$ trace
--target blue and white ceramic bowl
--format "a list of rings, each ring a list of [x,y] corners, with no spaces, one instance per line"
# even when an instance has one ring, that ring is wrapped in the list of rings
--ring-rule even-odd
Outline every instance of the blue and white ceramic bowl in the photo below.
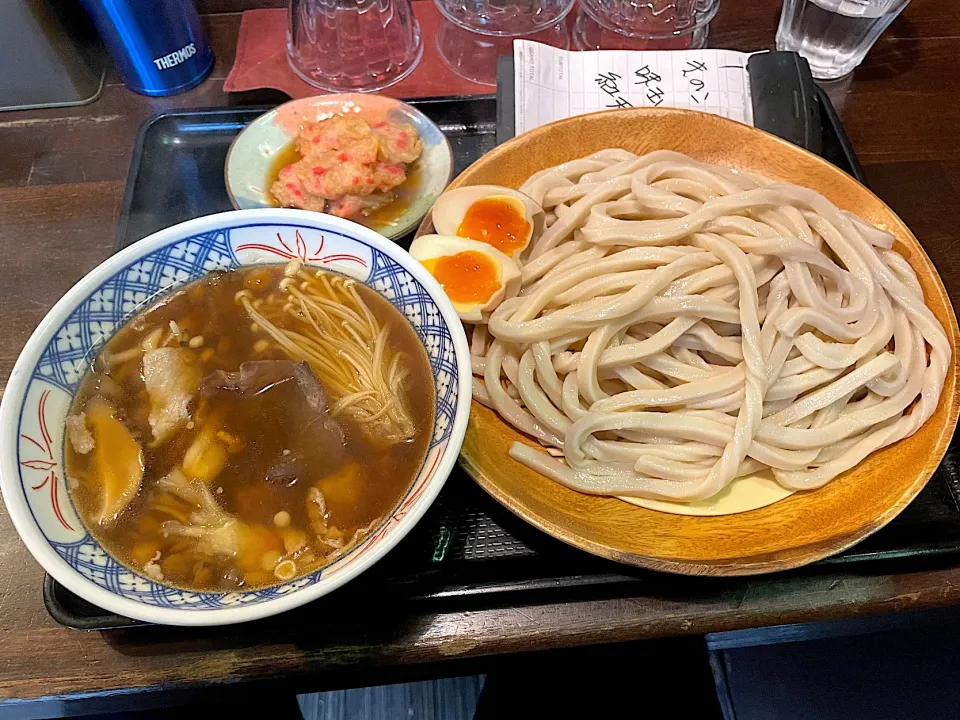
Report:
[[[148,622],[185,625],[212,625],[246,621],[285,611],[328,593],[364,571],[398,543],[431,505],[454,465],[465,432],[471,399],[471,375],[468,345],[456,312],[436,281],[403,250],[371,230],[339,218],[304,211],[269,209],[229,212],[191,220],[149,236],[107,260],[79,282],[50,311],[28,341],[15,366],[0,404],[0,487],[9,513],[23,541],[47,572],[71,591],[106,610]],[[64,476],[64,426],[71,400],[89,363],[112,333],[161,294],[194,280],[215,269],[295,259],[356,277],[388,299],[413,324],[429,355],[436,388],[435,424],[428,453],[416,479],[391,516],[351,553],[315,573],[268,589],[223,593],[187,591],[160,584],[125,567],[112,558],[85,529],[72,504]]]

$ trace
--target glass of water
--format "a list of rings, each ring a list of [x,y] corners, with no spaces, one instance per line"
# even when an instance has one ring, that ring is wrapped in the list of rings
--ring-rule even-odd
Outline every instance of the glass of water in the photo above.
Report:
[[[858,66],[883,32],[904,8],[910,0],[783,0],[782,12],[776,38],[777,50],[796,52],[808,60],[813,76],[818,79],[829,80],[836,79],[848,74]]]
[[[319,88],[330,91],[372,92],[392,85],[404,78],[416,67],[423,53],[419,24],[414,14],[409,0],[290,0],[287,55],[292,69],[305,81]]]
[[[436,6],[446,19],[468,31],[484,35],[506,37],[520,37],[537,33],[548,29],[562,21],[574,6],[576,0],[434,0]]]
[[[578,49],[635,49],[639,50],[696,49],[704,47],[707,41],[708,25],[718,11],[720,0],[581,0],[580,5],[582,11],[574,31],[575,39]]]

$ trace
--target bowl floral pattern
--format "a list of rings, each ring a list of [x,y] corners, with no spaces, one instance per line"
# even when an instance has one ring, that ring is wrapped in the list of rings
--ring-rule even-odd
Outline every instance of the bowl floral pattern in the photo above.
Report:
[[[3,494],[18,531],[47,570],[71,590],[108,609],[145,620],[184,624],[210,624],[250,619],[286,609],[323,594],[357,574],[391,548],[420,517],[440,489],[458,454],[470,405],[470,372],[466,340],[455,313],[438,286],[406,253],[369,230],[339,218],[297,211],[237,211],[191,221],[149,237],[108,261],[70,291],[35,332],[14,369],[0,412],[0,450]],[[413,326],[428,352],[436,388],[435,422],[430,446],[418,476],[391,516],[350,553],[310,575],[265,589],[231,592],[194,592],[158,583],[118,563],[87,532],[71,503],[64,471],[64,423],[73,396],[91,360],[111,334],[160,295],[215,270],[268,262],[284,262],[293,258],[354,277],[373,288],[400,310]],[[250,613],[222,612],[249,605]]]

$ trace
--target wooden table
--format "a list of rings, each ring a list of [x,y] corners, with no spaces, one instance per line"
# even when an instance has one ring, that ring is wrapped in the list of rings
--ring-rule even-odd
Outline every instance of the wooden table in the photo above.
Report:
[[[299,689],[378,680],[380,670],[398,668],[408,673],[454,658],[430,672],[457,672],[468,663],[494,654],[831,619],[873,613],[944,606],[960,602],[960,567],[938,567],[886,575],[879,569],[792,574],[731,581],[703,580],[682,583],[660,595],[467,611],[454,606],[431,612],[396,612],[376,606],[377,613],[315,618],[309,627],[262,626],[184,631],[153,629],[119,632],[79,632],[58,626],[47,614],[41,596],[43,573],[19,540],[6,515],[0,512],[0,697],[20,701],[25,714],[46,716],[58,711],[91,709],[93,699],[170,690],[186,692],[248,681],[285,681]],[[208,28],[218,59],[211,78],[189,93],[167,99],[150,99],[128,92],[114,75],[98,101],[82,108],[0,113],[0,271],[3,311],[0,315],[0,377],[6,377],[29,334],[54,302],[78,279],[110,254],[135,132],[145,117],[164,108],[248,104],[252,98],[229,98],[222,93],[222,81],[231,66],[240,17],[236,13],[209,16]],[[830,89],[873,189],[909,223],[937,265],[955,303],[960,304],[960,4],[953,0],[915,0],[881,40],[851,83]],[[772,46],[779,5],[775,0],[726,0],[711,31],[711,45],[748,50]],[[205,0],[208,7],[223,8],[223,0]]]

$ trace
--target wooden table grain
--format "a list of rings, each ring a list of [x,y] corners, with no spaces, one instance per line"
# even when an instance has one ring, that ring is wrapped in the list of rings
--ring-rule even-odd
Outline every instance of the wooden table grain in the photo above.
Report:
[[[233,686],[243,681],[282,681],[303,690],[333,683],[359,683],[391,668],[413,669],[454,660],[479,660],[497,654],[831,619],[902,610],[940,607],[960,602],[960,566],[885,569],[861,567],[854,571],[804,572],[739,580],[697,579],[664,583],[657,595],[469,610],[452,605],[439,609],[398,611],[375,604],[334,617],[326,611],[293,628],[278,621],[254,626],[214,629],[81,632],[60,627],[46,614],[41,595],[43,572],[20,542],[5,513],[0,510],[0,697],[28,716],[80,707],[91,698]],[[128,92],[112,74],[100,100],[85,107],[0,113],[0,377],[5,379],[28,336],[45,313],[70,286],[109,255],[137,126],[149,115],[166,108],[246,104],[250,98],[230,98],[221,89],[232,62],[240,15],[227,13],[205,18],[218,61],[211,77],[198,88],[173,98],[151,99]],[[915,0],[884,36],[854,77],[829,88],[873,189],[909,223],[935,262],[955,303],[960,303],[960,55],[960,4],[952,0]],[[774,0],[725,1],[711,30],[711,46],[750,50],[772,46],[780,4]],[[200,4],[213,11],[229,7],[229,0],[205,0]]]

